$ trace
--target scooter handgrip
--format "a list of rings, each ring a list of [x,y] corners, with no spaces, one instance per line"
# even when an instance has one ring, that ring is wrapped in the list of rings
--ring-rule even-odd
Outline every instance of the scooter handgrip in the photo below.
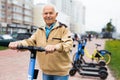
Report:
[[[46,50],[45,49],[41,47],[34,47],[35,50],[38,51],[42,52]]]
[[[28,49],[28,46],[17,46],[17,49]]]
[[[45,49],[41,47],[29,46],[17,46],[17,49],[24,49],[34,51],[41,51],[39,52],[45,51]]]

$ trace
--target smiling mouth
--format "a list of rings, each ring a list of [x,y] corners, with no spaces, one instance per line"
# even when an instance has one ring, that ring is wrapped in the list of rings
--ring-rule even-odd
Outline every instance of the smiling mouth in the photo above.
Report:
[[[45,20],[52,20],[52,18],[48,18]]]

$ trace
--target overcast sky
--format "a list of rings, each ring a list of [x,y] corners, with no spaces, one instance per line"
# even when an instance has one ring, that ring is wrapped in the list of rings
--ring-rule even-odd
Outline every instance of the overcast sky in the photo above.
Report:
[[[86,29],[92,30],[101,31],[101,27],[102,29],[111,18],[112,20],[112,22],[114,26],[116,26],[117,29],[120,28],[120,0],[82,0],[82,2],[86,7],[86,24],[87,28]]]
[[[86,21],[86,29],[89,30],[99,31],[100,32],[101,30],[111,18],[112,20],[112,22],[115,27],[116,25],[117,31],[119,27],[120,29],[120,0],[81,0],[83,4],[86,8],[86,15],[85,13],[86,17],[85,19]],[[35,0],[35,3],[42,2],[46,2],[46,0]]]

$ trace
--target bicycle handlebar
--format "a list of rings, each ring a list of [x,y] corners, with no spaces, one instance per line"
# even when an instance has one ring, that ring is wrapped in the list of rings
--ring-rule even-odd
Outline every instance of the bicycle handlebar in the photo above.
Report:
[[[32,51],[38,51],[42,52],[46,50],[45,49],[41,47],[29,46],[18,46],[17,49],[24,49]]]

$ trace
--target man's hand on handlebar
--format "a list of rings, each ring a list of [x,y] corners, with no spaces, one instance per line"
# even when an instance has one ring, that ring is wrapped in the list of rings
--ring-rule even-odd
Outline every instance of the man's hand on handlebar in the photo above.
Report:
[[[46,53],[51,53],[55,51],[56,49],[56,45],[47,45],[45,48]],[[11,49],[15,50],[19,50],[17,48],[18,45],[19,47],[19,42],[10,42],[8,47]]]
[[[8,46],[10,49],[16,50],[18,45],[20,44],[17,42],[10,42]]]
[[[56,45],[48,45],[45,47],[46,53],[51,53],[55,51],[56,49]]]

